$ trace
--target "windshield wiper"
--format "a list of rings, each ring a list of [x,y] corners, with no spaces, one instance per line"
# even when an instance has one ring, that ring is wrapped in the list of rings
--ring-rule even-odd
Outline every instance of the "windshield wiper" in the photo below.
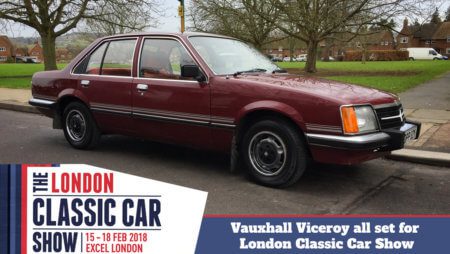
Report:
[[[279,73],[287,73],[287,71],[283,69],[275,69],[272,73],[272,74]]]
[[[260,72],[264,72],[268,71],[265,69],[259,68],[256,68],[252,69],[244,71],[239,71],[234,73],[233,76],[235,77],[244,73],[249,73]]]

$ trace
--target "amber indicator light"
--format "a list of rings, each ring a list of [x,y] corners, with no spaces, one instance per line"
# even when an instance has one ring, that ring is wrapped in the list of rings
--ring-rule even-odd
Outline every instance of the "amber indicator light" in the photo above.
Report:
[[[343,120],[344,133],[358,133],[359,131],[356,114],[354,108],[355,107],[343,107],[341,108],[342,122]]]

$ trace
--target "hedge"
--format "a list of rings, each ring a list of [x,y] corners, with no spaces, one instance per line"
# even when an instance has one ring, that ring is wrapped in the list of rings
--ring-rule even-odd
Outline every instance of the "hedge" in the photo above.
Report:
[[[366,60],[369,61],[391,61],[408,60],[409,55],[408,51],[398,50],[369,50],[367,51],[366,52]],[[347,61],[361,61],[362,59],[362,51],[347,51],[344,56],[344,60]]]

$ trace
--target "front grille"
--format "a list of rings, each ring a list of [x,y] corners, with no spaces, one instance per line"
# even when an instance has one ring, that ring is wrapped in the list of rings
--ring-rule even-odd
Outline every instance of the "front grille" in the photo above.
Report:
[[[399,105],[392,105],[384,107],[375,107],[375,109],[380,125],[381,129],[393,128],[402,126],[405,120],[403,109],[401,104],[397,104]]]

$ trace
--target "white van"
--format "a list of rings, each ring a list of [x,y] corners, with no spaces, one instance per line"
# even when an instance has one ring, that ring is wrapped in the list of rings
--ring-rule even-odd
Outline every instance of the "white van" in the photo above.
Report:
[[[406,49],[409,53],[409,59],[412,60],[442,60],[443,58],[443,56],[435,51],[433,48],[408,48]]]

